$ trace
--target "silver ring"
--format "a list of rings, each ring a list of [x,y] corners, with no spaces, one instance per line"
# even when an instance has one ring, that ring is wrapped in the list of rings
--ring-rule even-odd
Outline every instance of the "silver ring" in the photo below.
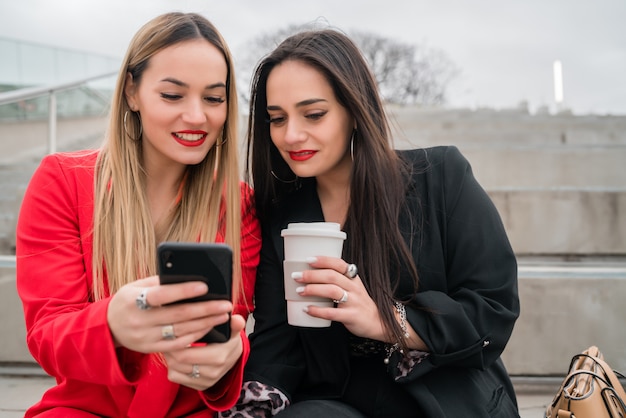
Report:
[[[333,300],[333,302],[339,304],[344,303],[348,301],[348,292],[345,290],[343,290],[343,294],[341,298],[342,299],[337,300]]]
[[[147,310],[151,308],[147,301],[147,295],[149,288],[143,288],[141,292],[137,297],[135,301],[136,302],[136,306],[141,310]]]
[[[176,338],[174,331],[174,328],[172,324],[168,325],[166,325],[162,326],[161,330],[162,338],[166,340],[172,340]]]
[[[349,278],[352,279],[358,274],[358,270],[356,265],[354,264],[348,264],[345,272],[344,275]]]
[[[194,379],[196,379],[200,377],[199,365],[195,364],[193,364],[192,367],[192,371],[189,376]]]

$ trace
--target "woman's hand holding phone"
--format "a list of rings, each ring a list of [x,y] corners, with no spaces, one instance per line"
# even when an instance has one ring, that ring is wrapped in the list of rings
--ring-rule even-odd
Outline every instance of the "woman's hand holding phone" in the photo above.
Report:
[[[241,332],[245,329],[246,321],[242,316],[237,314],[231,316],[230,324],[231,338],[223,343],[200,345],[195,345],[187,348],[163,353],[168,369],[168,380],[201,391],[205,390],[213,386],[229,372],[240,359],[243,351]]]
[[[232,252],[229,247],[223,244],[163,243],[158,249],[159,275],[139,280],[124,286],[112,296],[108,306],[107,315],[108,324],[116,346],[122,346],[134,351],[145,353],[162,353],[168,366],[168,375],[170,380],[197,390],[205,390],[220,380],[241,358],[243,347],[240,334],[245,327],[245,319],[239,315],[232,315],[233,306],[231,299]]]
[[[197,281],[168,285],[160,285],[158,276],[147,277],[124,286],[112,297],[107,310],[108,324],[116,346],[123,346],[134,351],[146,353],[161,352],[183,349],[198,341],[211,330],[228,322],[234,305],[228,300],[211,300],[199,302],[176,304],[177,301],[201,296],[207,293],[207,287],[205,283]],[[150,309],[143,310],[138,308],[137,298],[145,291],[145,300]]]
[[[173,302],[200,296],[207,293],[206,283],[200,282],[187,282],[169,285],[160,285],[158,276],[152,276],[129,284],[120,289],[111,299],[107,312],[108,324],[116,346],[123,346],[131,350],[144,353],[163,353],[168,369],[168,376],[170,380],[197,390],[205,390],[211,387],[230,371],[241,357],[243,348],[240,335],[245,326],[245,319],[239,315],[231,315],[233,307],[231,301],[221,300],[177,304]],[[224,343],[212,344],[195,344],[207,331],[224,322],[229,323],[230,339]],[[138,308],[137,297],[147,290],[145,301],[150,308],[143,310]],[[163,338],[163,330],[172,327],[175,338],[167,339]]]

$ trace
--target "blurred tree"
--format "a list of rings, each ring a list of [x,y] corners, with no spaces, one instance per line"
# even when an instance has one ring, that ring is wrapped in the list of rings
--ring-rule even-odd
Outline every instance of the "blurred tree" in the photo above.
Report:
[[[451,81],[458,75],[459,71],[456,66],[442,50],[404,43],[369,32],[353,31],[348,34],[357,44],[370,65],[379,85],[380,94],[389,103],[411,105],[438,106],[446,103],[446,91]],[[261,58],[275,48],[286,37],[301,30],[316,28],[320,25],[291,25],[272,32],[260,35],[246,44],[235,54],[240,95],[244,103],[248,104],[251,73]]]

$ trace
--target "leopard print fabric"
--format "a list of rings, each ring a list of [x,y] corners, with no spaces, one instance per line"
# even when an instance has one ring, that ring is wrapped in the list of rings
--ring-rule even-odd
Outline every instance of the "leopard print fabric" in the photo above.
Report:
[[[224,418],[262,418],[274,416],[287,407],[290,403],[287,397],[279,390],[271,386],[255,381],[248,381],[243,384],[239,400],[235,406],[229,410],[218,413],[217,417]]]
[[[424,351],[416,350],[410,350],[406,356],[402,356],[400,360],[396,365],[396,369],[394,373],[394,380],[397,381],[406,376],[419,364],[428,357],[429,353]]]
[[[265,418],[274,416],[290,405],[290,402],[284,393],[274,387],[255,381],[248,381],[243,384],[239,400],[235,406],[229,410],[218,413],[216,417],[223,418]],[[397,381],[407,376],[415,366],[419,364],[428,357],[429,353],[417,350],[410,350],[406,356],[402,356],[395,366],[394,379]]]

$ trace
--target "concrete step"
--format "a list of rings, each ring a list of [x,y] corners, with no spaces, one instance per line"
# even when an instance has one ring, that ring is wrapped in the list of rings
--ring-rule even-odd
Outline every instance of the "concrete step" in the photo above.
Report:
[[[504,189],[488,191],[502,218],[513,247],[517,255],[567,255],[582,256],[605,255],[626,255],[626,216],[626,187],[618,189],[581,189],[577,188],[533,189]]]
[[[46,390],[54,385],[54,379],[48,376],[42,371],[32,367],[4,367],[0,364],[0,415],[4,418],[16,418],[23,417],[26,409],[38,401]],[[560,380],[549,378],[539,379],[513,376],[512,380],[516,393],[521,418],[535,418],[543,416],[547,405],[551,402],[559,386]]]
[[[41,159],[47,153],[47,122],[41,121],[32,121],[28,122],[0,122],[0,254],[14,254],[16,220],[23,195],[30,180]],[[68,120],[60,120],[58,124],[58,136],[57,151],[68,151],[96,147],[101,143],[104,133],[104,120],[101,116]]]
[[[392,112],[414,144],[400,143],[398,147],[457,144],[471,162],[478,179],[493,199],[503,218],[515,250],[519,254],[626,254],[626,223],[618,214],[626,212],[626,170],[621,167],[626,157],[626,117],[586,117],[531,115],[518,112],[485,112],[420,110],[415,108],[393,108]],[[45,154],[46,122],[1,123],[0,126],[0,200],[0,253],[11,252],[14,245],[14,225],[23,192],[38,160]],[[106,118],[88,118],[77,120],[59,120],[59,149],[93,147],[101,142]],[[576,133],[577,141],[562,141],[541,136],[546,132],[556,136],[558,132]]]
[[[540,148],[548,146],[569,145],[584,146],[626,146],[626,117],[622,116],[578,115],[564,114],[553,115],[549,114],[529,114],[527,109],[496,110],[486,109],[473,110],[463,109],[433,109],[414,107],[388,106],[394,139],[400,144],[408,142],[416,146],[426,146],[456,144],[461,147],[465,145],[486,147],[493,146],[535,146]]]
[[[626,314],[626,305],[623,301],[626,290],[626,257],[582,258],[578,260],[566,261],[558,258],[532,257],[519,259],[519,291],[521,306],[521,313],[503,357],[510,374],[524,376],[559,376],[565,373],[571,357],[591,345],[597,345],[604,354],[608,362],[617,370],[626,371],[626,328],[622,325]],[[34,363],[25,345],[25,328],[21,304],[16,292],[14,268],[0,268],[0,335],[12,337],[0,339],[0,363]]]
[[[14,254],[15,232],[15,228],[17,217],[25,189],[38,163],[35,161],[24,161],[18,164],[0,164],[0,254]]]
[[[391,118],[397,123],[394,130],[395,146],[400,149],[447,145],[456,145],[469,160],[478,179],[486,189],[511,188],[553,188],[557,187],[582,188],[617,188],[626,186],[626,170],[623,163],[626,159],[626,116],[609,116],[533,115],[520,111],[499,112],[493,111],[440,110],[390,106]]]
[[[626,219],[622,214],[626,213],[626,185],[622,188],[551,188],[505,188],[488,190],[489,195],[499,211],[516,254],[521,255],[615,255],[626,254]],[[36,164],[29,164],[20,167],[18,172],[5,167],[0,167],[0,183],[4,185],[0,200],[0,254],[12,253],[14,245],[14,228],[24,190]]]
[[[515,375],[560,376],[565,375],[571,357],[592,345],[597,345],[607,361],[615,370],[626,372],[626,329],[624,322],[626,307],[624,300],[626,293],[626,259],[622,257],[616,259],[606,258],[565,262],[547,262],[542,258],[522,260],[519,269],[519,291],[521,307],[521,314],[503,356],[504,361],[510,373]]]
[[[0,126],[0,164],[14,164],[26,161],[38,160],[45,155],[48,149],[48,121],[35,120],[37,121],[1,121]],[[57,124],[57,151],[73,149],[72,144],[79,143],[86,144],[90,147],[98,146],[101,142],[104,133],[107,127],[107,119],[104,115],[97,117],[88,117],[65,119],[58,119]]]
[[[597,188],[606,189],[626,187],[626,146],[594,146],[520,147],[478,147],[463,145],[458,147],[472,165],[473,172],[484,188],[488,190],[499,189],[518,189],[522,188],[545,189],[563,188],[574,189],[578,188],[583,189]]]

